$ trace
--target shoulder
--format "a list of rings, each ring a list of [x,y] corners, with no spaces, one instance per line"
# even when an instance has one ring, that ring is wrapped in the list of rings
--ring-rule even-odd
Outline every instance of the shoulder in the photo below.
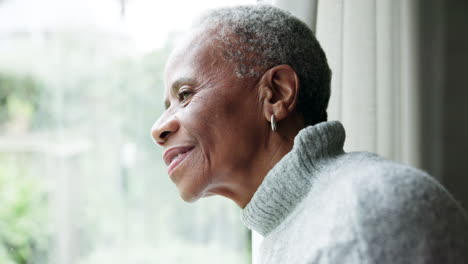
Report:
[[[349,201],[351,208],[350,213],[356,233],[361,239],[363,250],[373,258],[377,258],[381,260],[398,258],[436,260],[453,263],[457,257],[465,257],[468,246],[465,241],[468,234],[468,218],[465,212],[445,188],[429,175],[421,170],[383,159],[375,154],[355,154],[358,166],[353,169],[349,177],[343,177],[347,183],[353,198]]]
[[[406,211],[414,212],[425,209],[452,210],[464,212],[463,210],[453,197],[438,181],[424,171],[402,164],[387,160],[374,154],[366,153],[361,153],[357,155],[363,157],[359,163],[358,168],[354,168],[352,173],[348,179],[351,190],[354,193],[358,207],[367,207],[365,209],[382,211],[383,209],[396,210],[395,213]]]

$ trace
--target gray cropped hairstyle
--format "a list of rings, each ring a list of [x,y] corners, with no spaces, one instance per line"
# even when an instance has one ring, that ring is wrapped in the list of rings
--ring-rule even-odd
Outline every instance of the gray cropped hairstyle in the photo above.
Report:
[[[286,64],[291,66],[297,73],[300,83],[297,108],[298,112],[302,114],[306,126],[315,124],[327,120],[327,109],[330,93],[331,72],[325,55],[314,34],[308,26],[288,12],[269,5],[259,4],[261,5],[252,5],[229,7],[210,10],[199,17],[192,27],[202,27],[210,32],[214,45],[221,45],[220,49],[225,59],[234,64],[235,72],[239,78],[260,77],[269,69],[277,65]]]

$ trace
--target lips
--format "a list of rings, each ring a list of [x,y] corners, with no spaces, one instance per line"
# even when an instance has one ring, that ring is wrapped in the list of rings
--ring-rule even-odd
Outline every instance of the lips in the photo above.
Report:
[[[163,155],[163,158],[165,162],[168,167],[168,174],[170,174],[185,158],[194,147],[192,146],[183,146],[179,147],[173,147],[166,150]]]

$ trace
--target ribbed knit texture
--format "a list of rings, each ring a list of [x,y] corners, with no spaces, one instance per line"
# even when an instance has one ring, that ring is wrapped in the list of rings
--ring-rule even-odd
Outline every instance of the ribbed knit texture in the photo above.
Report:
[[[268,173],[249,203],[242,211],[242,218],[246,226],[265,236],[260,253],[262,263],[274,264],[281,263],[468,263],[468,217],[466,213],[447,191],[435,180],[422,171],[384,159],[372,153],[362,152],[344,153],[343,148],[346,132],[339,121],[329,121],[305,128],[295,138],[293,149]]]

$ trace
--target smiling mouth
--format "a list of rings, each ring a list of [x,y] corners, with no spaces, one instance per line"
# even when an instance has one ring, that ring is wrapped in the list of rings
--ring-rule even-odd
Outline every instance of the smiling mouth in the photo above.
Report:
[[[170,150],[167,156],[169,156],[170,157],[166,158],[166,162],[168,165],[168,174],[170,175],[185,159],[189,154],[192,151],[193,147],[189,148],[186,147],[182,148],[178,148]]]

